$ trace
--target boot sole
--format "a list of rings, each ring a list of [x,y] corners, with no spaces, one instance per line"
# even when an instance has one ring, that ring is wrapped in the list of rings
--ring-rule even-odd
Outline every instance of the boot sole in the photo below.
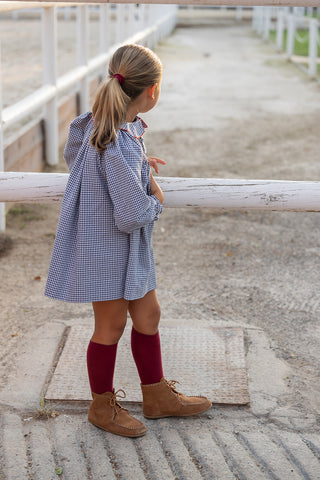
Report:
[[[89,421],[90,423],[96,427],[101,429],[109,433],[120,436],[132,438],[137,438],[143,436],[147,433],[147,430],[144,431],[144,432],[133,434],[128,433],[124,433],[114,432],[94,423],[90,420]]]
[[[156,419],[172,417],[186,417],[198,415],[203,413],[207,411],[211,408],[212,405],[210,405],[210,406],[198,412],[194,413],[176,414],[167,414],[154,416],[150,416],[143,413],[144,417],[148,419]]]

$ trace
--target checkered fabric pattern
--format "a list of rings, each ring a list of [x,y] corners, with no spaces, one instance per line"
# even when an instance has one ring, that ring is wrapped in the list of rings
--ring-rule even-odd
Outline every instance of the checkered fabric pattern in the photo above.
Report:
[[[72,302],[87,302],[109,300],[123,298],[130,300],[141,298],[149,291],[156,288],[155,269],[152,242],[153,224],[162,210],[162,205],[156,197],[150,194],[150,168],[142,138],[146,125],[138,116],[133,123],[124,123],[118,132],[116,141],[108,146],[103,154],[99,154],[89,141],[93,126],[92,114],[89,112],[76,118],[71,125],[64,153],[70,174],[63,201],[50,265],[45,295],[52,298]]]

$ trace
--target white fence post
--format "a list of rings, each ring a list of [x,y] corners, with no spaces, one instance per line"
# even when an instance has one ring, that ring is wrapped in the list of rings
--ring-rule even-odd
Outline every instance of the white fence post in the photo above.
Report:
[[[57,36],[56,31],[57,23],[56,7],[42,8],[42,51],[43,73],[43,85],[50,85],[56,87],[57,78],[56,67]],[[58,161],[58,110],[57,91],[53,98],[46,103],[44,107],[45,130],[46,160],[49,165],[55,165]]]
[[[289,14],[287,18],[288,27],[287,36],[287,45],[286,50],[288,58],[289,58],[293,55],[294,51],[295,28],[295,19],[293,14]]]
[[[0,44],[0,173],[4,171],[4,152],[3,135],[2,114],[2,78],[1,57],[1,41]],[[0,232],[5,230],[5,205],[4,203],[0,203]]]
[[[309,60],[308,73],[310,77],[315,78],[317,77],[317,67],[318,47],[317,43],[318,37],[318,20],[315,18],[310,18],[309,22]]]
[[[110,45],[111,41],[110,42],[111,37],[110,24],[109,19],[110,5],[108,4],[101,4],[100,7],[99,11],[100,19],[100,26],[99,24],[100,32],[100,43],[99,50],[101,54],[105,53]]]
[[[276,43],[277,49],[279,52],[283,50],[283,41],[284,21],[284,13],[283,9],[278,9],[277,18],[277,24]]]
[[[237,21],[241,21],[242,19],[242,6],[237,6],[236,9],[236,19]]]
[[[77,6],[77,52],[78,66],[87,66],[88,62],[88,5]],[[85,113],[89,108],[89,80],[86,74],[80,81],[80,114]]]
[[[272,8],[269,7],[265,8],[264,27],[264,34],[263,36],[265,40],[268,40],[269,38],[270,27],[271,19],[271,9]]]
[[[125,27],[125,5],[123,4],[116,4],[116,24],[115,26],[116,30],[115,35],[115,39],[116,43],[121,43],[124,37]]]
[[[263,31],[264,23],[264,7],[257,7],[258,9],[258,18],[257,29],[259,34],[261,35]]]

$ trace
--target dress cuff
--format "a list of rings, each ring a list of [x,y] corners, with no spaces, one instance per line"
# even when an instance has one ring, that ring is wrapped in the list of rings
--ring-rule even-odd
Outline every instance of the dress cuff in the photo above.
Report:
[[[155,220],[158,220],[159,216],[162,212],[163,207],[161,203],[158,198],[155,195],[151,195],[151,196],[156,202],[155,206],[156,212]]]

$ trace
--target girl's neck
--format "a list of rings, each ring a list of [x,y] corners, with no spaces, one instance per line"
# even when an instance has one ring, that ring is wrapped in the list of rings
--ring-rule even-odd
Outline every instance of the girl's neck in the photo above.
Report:
[[[139,112],[138,108],[137,107],[133,102],[128,108],[125,120],[126,122],[130,123],[134,121]]]

